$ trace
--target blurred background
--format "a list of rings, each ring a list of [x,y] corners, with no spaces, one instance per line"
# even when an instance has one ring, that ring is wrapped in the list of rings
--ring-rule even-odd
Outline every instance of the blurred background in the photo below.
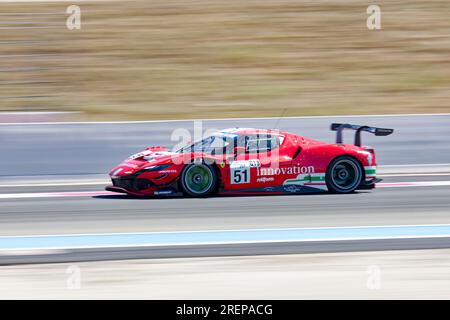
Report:
[[[60,1],[4,2],[0,3],[0,111],[68,111],[83,112],[79,116],[85,119],[161,119],[317,115],[449,112],[450,84],[449,68],[450,62],[450,2],[445,0],[389,0],[381,3],[381,30],[368,30],[366,25],[368,1],[345,1],[251,0],[129,1],[74,1],[81,9],[81,30],[66,29],[67,8],[72,2]]]
[[[237,299],[322,298],[330,299],[449,298],[450,294],[450,29],[450,0],[384,0],[377,3],[353,0],[169,0],[76,1],[0,0],[0,298],[68,298]],[[374,190],[345,195],[296,196],[141,199],[106,193],[103,188],[110,182],[107,173],[123,159],[151,145],[172,146],[171,133],[178,128],[194,129],[192,119],[210,119],[201,123],[204,129],[234,127],[277,128],[327,142],[335,142],[335,133],[328,130],[331,122],[344,122],[396,129],[391,137],[364,136],[364,142],[376,149],[379,176],[385,180]],[[102,247],[62,247],[55,236],[77,235],[81,237],[106,234],[188,232],[187,244],[200,232],[233,230],[315,228],[321,231],[355,227],[386,228],[386,238],[341,242],[313,243],[311,248],[297,242],[274,245],[270,236],[265,243],[233,244],[234,252],[220,245],[200,248],[137,248],[121,244],[109,251]],[[418,225],[441,229],[441,237],[431,234],[427,240],[421,230],[401,240],[388,226],[413,229]],[[48,235],[54,246],[34,248],[7,246],[9,238],[39,242]],[[368,8],[373,3],[381,7],[381,30],[367,29]],[[81,10],[81,29],[67,29],[68,7],[76,4]],[[163,120],[146,122],[102,120]],[[324,117],[286,118],[311,115]]]

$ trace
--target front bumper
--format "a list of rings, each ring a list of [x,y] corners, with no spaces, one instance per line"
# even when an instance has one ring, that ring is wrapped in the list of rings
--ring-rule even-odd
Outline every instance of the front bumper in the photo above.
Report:
[[[173,195],[178,193],[176,186],[176,180],[174,180],[158,185],[149,179],[132,177],[133,176],[125,176],[121,177],[115,176],[111,176],[112,185],[109,185],[104,188],[108,191],[122,193],[137,196],[154,196]]]
[[[109,185],[104,188],[108,191],[129,194],[129,195],[142,196],[153,195],[153,191],[156,190],[156,186],[150,180],[146,179],[141,179],[131,176],[111,176],[112,185]]]
[[[131,190],[134,192],[138,192],[138,193],[143,190],[150,189],[156,187],[156,185],[151,181],[147,179],[138,178],[130,176],[126,176],[122,177],[113,176],[112,178],[111,176],[112,184],[113,186],[127,190]]]
[[[145,194],[129,190],[119,187],[112,185],[107,185],[105,188],[106,191],[121,193],[126,194],[138,196],[144,196],[148,194]]]

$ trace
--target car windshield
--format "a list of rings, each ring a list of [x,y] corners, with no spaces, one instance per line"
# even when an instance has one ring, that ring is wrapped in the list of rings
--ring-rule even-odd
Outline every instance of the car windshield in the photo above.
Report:
[[[219,134],[215,134],[217,135],[212,135],[184,147],[176,151],[177,153],[202,152],[208,154],[231,154],[233,151],[234,142],[235,138],[234,136],[230,136]]]

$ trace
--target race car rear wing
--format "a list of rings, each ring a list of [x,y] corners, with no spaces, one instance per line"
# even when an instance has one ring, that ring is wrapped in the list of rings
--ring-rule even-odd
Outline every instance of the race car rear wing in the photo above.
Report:
[[[389,135],[393,133],[394,129],[380,128],[373,127],[348,124],[332,123],[331,128],[332,131],[337,131],[336,139],[336,143],[340,144],[343,143],[343,135],[342,133],[344,129],[356,130],[354,144],[357,146],[361,146],[361,131],[369,132],[377,136],[385,136]]]

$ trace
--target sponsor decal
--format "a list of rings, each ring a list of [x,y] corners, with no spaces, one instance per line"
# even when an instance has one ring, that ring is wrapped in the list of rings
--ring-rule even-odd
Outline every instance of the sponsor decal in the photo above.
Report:
[[[274,177],[259,177],[261,178],[257,178],[257,182],[264,183],[269,182],[273,182],[275,180]]]
[[[258,168],[257,173],[258,176],[264,176],[285,175],[292,175],[307,174],[311,174],[315,172],[315,170],[314,166],[295,166],[291,167],[281,167],[275,168],[271,167],[263,168]]]
[[[219,164],[222,169],[225,167],[225,162],[224,164],[223,162]]]
[[[230,167],[236,168],[237,167],[250,167],[250,168],[254,167],[259,168],[261,165],[260,161],[256,159],[252,160],[245,160],[233,161],[230,165]]]
[[[153,193],[156,195],[170,195],[175,193],[175,191],[173,190],[168,189],[164,190],[157,190]]]
[[[286,192],[295,193],[300,192],[302,189],[302,187],[297,185],[286,185],[288,186],[283,186],[283,187]]]
[[[297,175],[314,174],[315,170],[314,166],[303,166],[281,167],[261,167],[261,164],[259,160],[248,160],[244,161],[235,161],[230,164],[230,172],[231,184],[250,183],[250,176],[251,172],[250,168],[256,168],[256,175],[261,178],[257,178],[256,182],[264,183],[271,182],[275,180],[274,176],[281,175]]]
[[[174,169],[171,169],[167,170],[162,170],[156,172],[163,173],[177,173],[178,171]]]

